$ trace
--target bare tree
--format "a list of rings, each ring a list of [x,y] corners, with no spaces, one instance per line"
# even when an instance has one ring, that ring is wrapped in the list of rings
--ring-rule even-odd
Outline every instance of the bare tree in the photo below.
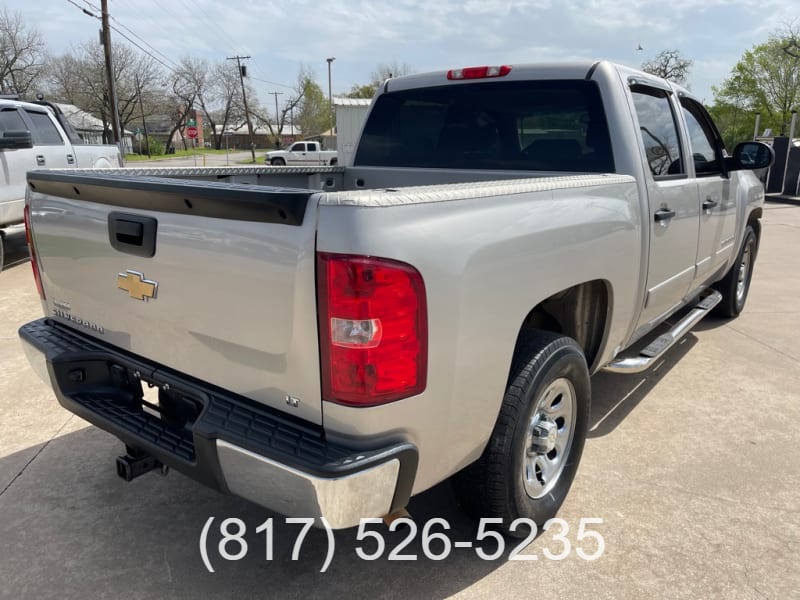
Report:
[[[48,93],[53,99],[65,101],[99,117],[103,123],[105,141],[110,140],[111,110],[102,47],[89,41],[67,53],[51,60],[47,75],[49,83]],[[139,108],[139,93],[147,116],[153,114],[162,95],[161,88],[164,83],[164,75],[151,57],[137,54],[129,47],[123,44],[115,44],[112,48],[115,80],[120,120],[123,129],[141,116]]]
[[[306,89],[301,78],[293,91],[289,93],[287,99],[273,119],[270,115],[260,109],[250,111],[256,117],[258,124],[268,128],[276,146],[280,147],[284,129],[290,119],[293,121],[292,117],[296,108],[298,111],[298,119],[301,111]]]
[[[10,14],[4,7],[0,15],[0,93],[13,93],[25,95],[35,91],[43,71],[46,54],[46,47],[42,36],[40,32],[25,26],[19,13]]]
[[[682,85],[687,85],[689,74],[694,61],[684,58],[678,49],[666,49],[658,53],[655,58],[644,62],[641,67],[644,71],[665,79],[670,80]]]
[[[174,138],[176,133],[180,133],[181,140],[185,149],[187,145],[184,136],[187,119],[195,108],[195,104],[199,104],[199,98],[206,92],[209,76],[209,66],[206,61],[185,56],[179,63],[178,68],[170,75],[170,86],[171,90],[165,101],[165,111],[169,116],[171,121],[170,130],[167,141],[167,152],[174,147]]]
[[[785,23],[783,28],[777,32],[777,35],[784,40],[784,43],[782,49],[785,53],[794,58],[800,59],[800,28],[797,24],[797,20],[793,20]]]

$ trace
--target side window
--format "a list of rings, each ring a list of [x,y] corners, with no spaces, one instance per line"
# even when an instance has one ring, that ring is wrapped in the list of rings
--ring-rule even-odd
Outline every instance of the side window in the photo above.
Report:
[[[639,122],[641,136],[650,170],[655,178],[680,175],[685,175],[686,171],[681,160],[680,140],[674,112],[673,111],[668,92],[662,90],[640,86],[633,86],[631,90]]]
[[[317,144],[315,143],[308,143],[307,146],[307,150],[310,152],[318,151]]]
[[[721,170],[719,160],[715,150],[716,144],[715,136],[704,109],[696,102],[683,98],[681,102],[684,118],[686,122],[695,170],[698,176],[719,174]]]
[[[32,132],[35,144],[50,145],[63,145],[64,141],[48,115],[42,112],[27,110],[27,113],[33,125],[33,130]]]
[[[0,113],[0,132],[13,131],[27,131],[29,128],[23,120],[21,116],[16,109],[12,108],[8,109],[3,109]]]
[[[296,143],[292,146],[291,150],[295,152],[305,152],[305,143]]]

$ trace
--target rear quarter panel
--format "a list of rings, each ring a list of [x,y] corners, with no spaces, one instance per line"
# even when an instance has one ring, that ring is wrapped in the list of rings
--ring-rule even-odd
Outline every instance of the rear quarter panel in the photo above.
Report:
[[[321,199],[317,251],[373,255],[404,261],[416,267],[424,278],[428,302],[429,356],[427,389],[420,395],[378,407],[356,409],[323,402],[323,422],[329,435],[350,441],[409,440],[420,448],[420,469],[413,491],[422,492],[478,457],[488,439],[501,404],[517,335],[526,315],[540,301],[561,290],[585,281],[604,280],[610,290],[611,314],[603,353],[606,361],[625,335],[639,307],[636,303],[641,255],[640,201],[633,178],[624,176],[591,176],[502,182],[398,190],[333,194]]]

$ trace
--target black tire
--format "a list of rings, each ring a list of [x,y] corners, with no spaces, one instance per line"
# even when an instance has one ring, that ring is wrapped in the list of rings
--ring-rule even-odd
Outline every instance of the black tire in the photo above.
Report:
[[[334,158],[330,160],[330,166],[337,166],[338,164],[338,160],[335,158]]]
[[[758,242],[753,226],[748,225],[745,231],[742,245],[734,263],[723,279],[712,286],[722,294],[722,299],[713,312],[720,317],[729,318],[736,318],[742,311],[746,302],[757,254]]]
[[[271,165],[274,166],[285,166],[285,160],[282,158],[273,158],[271,161]]]
[[[509,526],[518,518],[529,518],[540,528],[556,514],[564,500],[575,476],[587,433],[591,393],[589,373],[582,350],[573,339],[559,334],[542,331],[536,333],[526,346],[516,353],[502,405],[490,439],[481,457],[455,476],[453,481],[456,493],[465,511],[474,518],[501,518],[503,522],[497,529],[512,537],[524,537],[530,532],[526,526],[512,531]],[[531,438],[532,432],[542,433],[539,425],[546,416],[539,418],[543,403],[555,407],[566,401],[573,405],[570,436],[561,455],[556,455],[552,462],[558,461],[559,468],[549,482],[540,479],[536,461],[551,460],[552,450],[548,452],[546,447],[529,446],[531,439],[547,444],[544,438]],[[558,425],[557,418],[554,422],[557,433],[566,428],[567,422]],[[557,391],[563,387],[572,389],[561,394]]]
[[[0,271],[1,273],[4,267],[4,240],[5,236],[3,232],[1,230],[0,233]]]

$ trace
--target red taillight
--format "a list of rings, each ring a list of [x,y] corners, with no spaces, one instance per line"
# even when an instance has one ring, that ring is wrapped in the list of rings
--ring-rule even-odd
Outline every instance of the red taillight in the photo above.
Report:
[[[472,67],[449,70],[447,73],[447,80],[474,79],[500,77],[508,75],[513,67],[506,65],[501,66],[490,66]]]
[[[28,205],[26,204],[24,208],[24,220],[26,235],[26,239],[29,250],[30,257],[33,274],[37,289],[41,299],[45,299],[38,262],[33,242],[30,218],[30,210]]]
[[[388,259],[348,255],[318,253],[319,324],[323,399],[353,406],[371,406],[398,400],[421,393],[426,387],[427,363],[427,312],[424,282],[419,272],[408,264]]]

